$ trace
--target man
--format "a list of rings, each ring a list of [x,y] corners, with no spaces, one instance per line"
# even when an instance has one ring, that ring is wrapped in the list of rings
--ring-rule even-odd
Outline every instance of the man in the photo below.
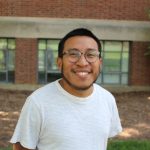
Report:
[[[25,150],[29,149],[48,150],[106,150],[108,138],[116,135],[122,130],[117,108],[114,97],[107,91],[98,85],[94,83],[99,75],[102,62],[101,55],[101,45],[97,37],[90,31],[86,29],[80,28],[74,30],[69,33],[60,41],[58,49],[58,58],[57,62],[62,74],[62,78],[39,89],[29,96],[22,110],[13,136],[11,140],[13,144],[14,150]]]

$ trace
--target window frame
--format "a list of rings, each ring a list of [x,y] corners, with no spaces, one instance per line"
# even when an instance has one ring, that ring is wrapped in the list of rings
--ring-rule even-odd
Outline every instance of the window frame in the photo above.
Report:
[[[58,41],[59,44],[60,39],[38,39],[38,83],[42,83],[43,84],[54,81],[56,76],[56,79],[61,76],[61,74],[57,66],[57,65],[55,61],[56,66],[55,64],[56,69],[52,69],[48,70],[48,60],[47,62],[48,58],[48,54],[47,56],[48,52],[48,41]],[[39,76],[40,76],[39,73],[40,73],[39,66],[39,51],[44,51],[44,69],[43,71],[44,75],[43,75],[45,79],[41,80]],[[39,41],[43,41],[41,40],[45,40],[46,47],[44,48],[46,49],[40,50],[39,47]],[[56,62],[55,58],[58,58],[54,56],[53,55],[54,59]],[[54,52],[54,50],[51,51]],[[51,76],[51,78],[48,77]],[[58,54],[58,51],[57,52]]]
[[[17,39],[13,38],[0,37],[0,40],[4,40],[2,39],[6,40],[6,46],[5,48],[1,48],[0,46],[0,52],[5,53],[4,55],[5,55],[3,59],[4,59],[5,66],[4,69],[1,69],[0,67],[0,74],[2,73],[6,74],[4,75],[5,77],[5,79],[0,79],[0,83],[14,83],[15,79],[15,60],[16,44],[16,40]],[[14,60],[13,69],[9,68],[9,64],[10,60],[8,59],[10,59],[9,55],[10,57],[10,52],[13,52],[14,54],[14,58],[13,56]],[[9,44],[10,40],[13,40],[14,44],[14,48],[10,48],[9,46],[10,46]],[[14,76],[10,76],[11,72],[13,75]]]
[[[103,63],[105,60],[104,61],[105,57],[104,58],[105,53],[104,46],[105,42],[121,42],[121,50],[119,65],[120,66],[119,71],[104,71],[104,66],[102,65],[103,67],[101,68],[103,68],[101,72],[100,76],[98,80],[98,83],[104,85],[128,85],[129,83],[129,69],[130,69],[129,67],[130,63],[129,65],[130,59],[130,47],[131,43],[130,41],[126,41],[110,40],[103,40],[101,41],[102,47],[102,51],[101,49]],[[110,74],[114,74],[119,75],[119,82],[117,83],[107,83],[104,81],[104,77],[105,75],[109,75]],[[123,71],[122,70],[123,66],[122,68],[123,54],[127,53],[128,55],[128,61],[127,68],[128,68],[127,72]],[[123,47],[124,49],[123,44],[126,43],[128,44],[128,51],[123,51]],[[127,75],[127,83],[123,83],[123,76],[126,75]],[[110,52],[112,53],[116,53],[120,51],[108,51],[108,53]]]

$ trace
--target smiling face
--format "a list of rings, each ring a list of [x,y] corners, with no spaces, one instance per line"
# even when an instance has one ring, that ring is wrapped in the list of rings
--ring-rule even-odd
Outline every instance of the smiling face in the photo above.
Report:
[[[69,61],[68,57],[70,57],[68,55],[64,55],[62,58],[58,58],[58,66],[60,69],[62,73],[63,77],[60,83],[63,88],[70,93],[77,96],[87,96],[91,94],[93,90],[93,84],[96,80],[99,75],[100,71],[100,66],[102,62],[101,58],[97,58],[97,59],[95,62],[91,63],[87,62],[87,61],[82,53],[80,58],[77,62],[73,63]],[[98,46],[95,40],[94,39],[87,36],[75,36],[66,40],[65,44],[64,45],[63,53],[68,51],[70,49],[77,49],[81,52],[84,53],[88,50],[91,49],[89,50],[93,49],[98,51]]]

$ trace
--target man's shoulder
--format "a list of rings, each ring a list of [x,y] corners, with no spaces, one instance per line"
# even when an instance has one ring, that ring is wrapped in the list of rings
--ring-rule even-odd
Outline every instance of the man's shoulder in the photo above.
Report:
[[[110,91],[107,90],[107,89],[96,83],[95,82],[94,86],[96,89],[102,92],[103,92],[111,94]]]
[[[35,100],[48,97],[54,95],[52,94],[56,94],[56,89],[57,91],[56,85],[56,81],[55,81],[53,82],[52,82],[41,87],[37,89],[32,93],[31,94],[29,97],[33,99],[37,99]]]
[[[111,92],[106,89],[100,85],[95,83],[94,86],[96,90],[96,92],[100,94],[101,95],[110,97],[114,98],[114,97]]]

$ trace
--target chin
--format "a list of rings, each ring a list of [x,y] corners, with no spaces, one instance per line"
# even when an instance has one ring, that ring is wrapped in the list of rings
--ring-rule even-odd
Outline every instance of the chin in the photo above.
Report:
[[[77,90],[83,91],[81,90],[86,90],[90,89],[93,85],[93,82],[92,82],[88,84],[80,83],[78,85],[78,81],[74,82],[76,83],[70,82],[69,81],[69,85],[73,88]]]

